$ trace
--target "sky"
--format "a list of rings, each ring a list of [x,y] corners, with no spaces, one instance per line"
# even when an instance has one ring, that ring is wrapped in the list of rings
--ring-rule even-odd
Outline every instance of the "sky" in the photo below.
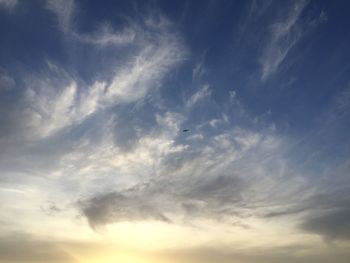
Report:
[[[297,0],[268,0],[166,1],[0,0],[0,263],[252,263],[347,263],[350,256],[350,33],[349,1]]]

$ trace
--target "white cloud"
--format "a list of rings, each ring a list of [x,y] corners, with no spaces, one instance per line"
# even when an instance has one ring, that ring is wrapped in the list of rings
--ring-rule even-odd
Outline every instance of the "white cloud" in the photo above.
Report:
[[[157,33],[148,32],[146,27],[143,32],[137,35],[138,41],[137,46],[125,40],[124,44],[127,44],[135,50],[128,55],[122,63],[115,63],[115,71],[114,76],[110,82],[106,80],[100,80],[87,87],[78,84],[79,80],[76,80],[66,72],[49,62],[46,76],[31,77],[27,84],[27,90],[25,100],[27,106],[25,112],[26,112],[29,125],[39,137],[47,137],[62,129],[71,125],[79,124],[89,116],[100,110],[106,109],[114,105],[131,103],[141,100],[161,86],[163,79],[167,76],[168,72],[184,60],[186,53],[185,48],[182,44],[178,36],[174,34],[166,28],[158,28]],[[115,35],[111,35],[112,39],[98,38],[92,41],[103,41],[99,44],[105,44],[109,41],[120,44]],[[130,29],[126,29],[125,32],[135,32]]]
[[[195,67],[193,68],[192,73],[192,80],[196,80],[202,77],[205,72],[204,66],[203,63],[197,63]]]
[[[113,119],[103,121],[103,126],[99,129],[100,135],[96,138],[83,137],[78,141],[73,150],[69,152],[62,157],[59,170],[54,174],[63,178],[64,181],[69,179],[69,175],[74,174],[74,180],[80,181],[84,177],[83,183],[80,183],[80,191],[86,194],[98,192],[102,187],[102,191],[128,188],[142,182],[146,182],[159,173],[163,162],[171,155],[185,151],[187,146],[183,144],[177,144],[175,141],[183,117],[177,113],[167,112],[162,115],[156,115],[157,123],[151,133],[147,134],[142,134],[138,139],[134,147],[126,151],[118,146],[114,139],[114,135],[119,132],[113,130],[113,125],[119,126],[117,120]],[[101,180],[100,184],[96,185],[95,180]]]
[[[302,25],[299,21],[300,15],[308,3],[305,1],[295,1],[292,6],[287,17],[284,21],[273,24],[271,30],[271,34],[269,42],[265,48],[261,57],[260,61],[262,68],[262,74],[261,79],[265,80],[271,75],[278,70],[279,66],[284,60],[289,52],[293,47],[301,38],[303,34],[303,30]]]
[[[41,88],[41,90],[28,89],[26,99],[30,105],[26,113],[30,116],[29,125],[35,132],[38,132],[40,137],[45,137],[62,128],[72,124],[77,118],[83,118],[74,106],[77,93],[77,88],[76,83],[73,82],[67,86],[59,93],[55,94],[53,90]]]
[[[261,78],[263,81],[267,79],[276,72],[278,71],[281,65],[285,60],[291,50],[302,38],[309,30],[318,25],[327,21],[327,15],[323,10],[318,17],[309,17],[301,18],[303,12],[310,1],[304,0],[299,0],[297,1],[293,1],[285,20],[274,23],[271,27],[271,31],[268,42],[264,48],[261,56],[259,60],[262,68]]]
[[[47,8],[56,15],[58,22],[59,28],[66,34],[71,35],[74,39],[83,43],[87,43],[99,46],[105,46],[109,45],[122,46],[129,44],[133,42],[136,36],[135,30],[139,30],[139,28],[126,28],[119,32],[114,31],[112,27],[107,23],[101,25],[97,30],[92,33],[86,34],[85,32],[84,34],[80,33],[75,30],[74,23],[79,18],[75,16],[77,6],[75,0],[47,0]]]
[[[209,85],[207,84],[205,85],[203,85],[203,87],[193,94],[186,103],[187,107],[192,107],[201,100],[205,98],[206,98],[210,97],[212,92]]]
[[[183,48],[177,39],[168,35],[164,35],[155,42],[145,43],[145,47],[129,61],[127,61],[125,66],[117,72],[111,84],[107,89],[106,97],[105,99],[108,104],[112,101],[127,102],[135,101],[145,96],[150,91],[159,87],[163,78],[169,70],[184,59],[185,53]]]
[[[104,193],[99,194],[83,206],[90,214],[89,202],[99,201],[103,211],[105,206],[109,209],[101,214],[95,214],[89,219],[92,225],[110,223],[128,220],[128,213],[119,214],[118,208],[113,207],[114,201],[130,204],[130,220],[142,220],[142,218],[134,218],[133,208],[143,207],[142,214],[144,218],[175,221],[191,215],[191,222],[212,219],[228,220],[234,218],[238,219],[249,214],[259,221],[259,213],[268,208],[272,210],[279,204],[281,205],[300,188],[303,183],[297,174],[286,169],[286,163],[281,154],[286,143],[280,138],[268,132],[257,133],[253,131],[240,128],[221,133],[197,145],[177,145],[174,141],[175,133],[171,135],[166,130],[173,130],[173,118],[178,119],[173,113],[167,113],[159,120],[157,128],[158,134],[143,137],[136,148],[126,153],[115,151],[109,162],[113,167],[114,173],[122,177],[126,175],[131,181],[123,187],[111,188],[105,192],[109,197],[105,200]],[[259,204],[263,206],[262,210],[256,208]],[[289,184],[294,186],[284,189]]]
[[[192,71],[192,81],[200,79],[207,71],[206,67],[205,69],[205,64],[206,52],[204,52],[201,57],[200,60],[195,66]]]

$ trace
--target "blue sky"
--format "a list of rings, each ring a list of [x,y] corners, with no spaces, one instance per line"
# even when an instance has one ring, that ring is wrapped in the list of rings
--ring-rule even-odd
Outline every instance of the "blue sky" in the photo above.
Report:
[[[55,0],[39,1],[0,0],[0,148],[0,195],[2,202],[0,213],[0,253],[0,262],[116,262],[267,262],[347,262],[350,236],[350,143],[348,132],[350,125],[350,67],[348,1],[102,1]],[[40,256],[41,245],[47,246],[46,256]]]

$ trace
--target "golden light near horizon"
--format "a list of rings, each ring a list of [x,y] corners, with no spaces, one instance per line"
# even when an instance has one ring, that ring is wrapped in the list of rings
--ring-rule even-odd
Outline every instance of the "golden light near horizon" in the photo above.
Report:
[[[119,253],[108,255],[99,255],[94,258],[85,260],[81,262],[88,263],[114,263],[118,262],[131,263],[159,263],[153,259],[151,260],[144,257],[146,256],[141,256],[135,255],[135,253],[130,252],[128,253]]]
[[[0,0],[0,263],[330,263],[349,263],[350,249],[350,97],[349,1],[288,0],[284,1],[228,0],[213,1],[169,0],[101,0]]]

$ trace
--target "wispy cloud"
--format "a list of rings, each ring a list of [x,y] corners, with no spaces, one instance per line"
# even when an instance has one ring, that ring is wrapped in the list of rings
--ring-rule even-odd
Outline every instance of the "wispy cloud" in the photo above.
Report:
[[[138,180],[146,179],[156,171],[157,164],[169,155],[183,151],[187,146],[174,143],[183,119],[179,113],[149,111],[141,102],[161,88],[170,71],[175,68],[185,59],[187,52],[180,35],[176,31],[170,21],[166,23],[149,23],[152,19],[146,23],[134,23],[131,27],[127,26],[121,32],[132,32],[131,38],[126,41],[112,38],[119,34],[110,28],[101,35],[93,34],[83,41],[75,37],[71,39],[76,45],[94,49],[98,46],[109,45],[113,52],[120,49],[125,50],[122,61],[112,59],[112,75],[101,72],[100,77],[89,84],[61,65],[47,61],[40,72],[24,72],[15,82],[5,71],[1,71],[2,83],[7,85],[5,90],[0,90],[2,94],[7,91],[9,85],[19,92],[17,97],[7,101],[5,97],[1,97],[1,116],[0,143],[3,150],[0,155],[0,164],[3,175],[0,180],[11,184],[19,181],[28,187],[34,185],[42,193],[52,179],[58,190],[47,198],[54,203],[64,195],[67,202],[74,202],[81,195],[85,195],[133,185]],[[43,205],[27,201],[25,205],[39,208]],[[141,120],[140,116],[147,113],[150,121]],[[9,207],[1,213],[7,215],[13,212]],[[109,33],[113,35],[111,40],[105,38]],[[19,78],[22,85],[20,90],[17,86]],[[132,141],[131,147],[125,147],[128,141]],[[85,177],[83,185],[77,182]],[[97,180],[105,181],[96,184]],[[90,40],[92,45],[86,45]]]
[[[90,34],[81,34],[74,32],[73,35],[75,37],[79,40],[83,42],[92,44],[100,46],[117,45],[124,45],[132,43],[135,39],[136,35],[135,29],[134,31],[133,28],[125,29],[124,31],[120,32],[115,32],[110,25],[106,24],[104,25],[103,25],[99,28],[94,33]]]
[[[271,75],[277,71],[279,67],[295,44],[300,40],[303,34],[303,28],[302,21],[300,21],[300,17],[304,9],[307,5],[307,1],[295,1],[290,9],[286,19],[284,21],[278,22],[272,25],[271,30],[271,35],[268,43],[264,49],[263,53],[260,59],[260,61],[262,68],[262,72],[261,79],[265,80]]]
[[[16,85],[15,81],[10,75],[6,73],[6,71],[0,69],[0,92],[3,91],[11,89]]]
[[[129,28],[125,28],[121,31],[115,31],[111,25],[107,23],[104,23],[97,28],[94,32],[90,33],[81,33],[77,31],[75,23],[77,23],[79,19],[77,7],[75,0],[63,0],[59,1],[51,0],[47,0],[47,9],[54,13],[57,18],[59,27],[62,32],[73,38],[77,41],[101,47],[109,46],[113,45],[116,46],[122,46],[130,44],[135,40],[136,34],[136,29],[140,35],[141,29],[136,24],[132,24],[137,28],[133,28],[131,25]]]
[[[88,4],[81,11],[78,1],[44,1],[46,9],[20,10],[25,16],[39,13],[38,19],[47,19],[49,13],[56,18],[37,40],[33,34],[33,43],[41,43],[46,49],[31,65],[26,58],[21,61],[22,51],[1,61],[11,61],[6,69],[0,68],[0,194],[3,206],[0,211],[0,262],[73,262],[85,260],[85,245],[78,241],[73,245],[64,241],[75,238],[119,246],[126,238],[130,247],[139,246],[154,251],[160,247],[158,260],[163,252],[174,256],[173,262],[231,262],[236,259],[245,262],[306,262],[331,261],[332,253],[345,253],[342,249],[348,246],[350,235],[348,219],[350,215],[349,146],[346,134],[350,112],[350,93],[347,86],[336,95],[320,116],[319,124],[307,135],[281,128],[281,122],[296,123],[300,116],[287,116],[286,112],[275,114],[281,107],[289,109],[289,105],[281,105],[273,91],[267,105],[259,90],[250,88],[252,59],[260,61],[262,86],[273,75],[284,70],[292,51],[310,29],[327,20],[325,11],[317,17],[307,16],[315,11],[308,6],[308,1],[288,1],[288,8],[270,1],[264,2],[252,1],[247,19],[238,34],[251,36],[264,31],[266,20],[270,31],[258,57],[254,56],[257,42],[252,41],[250,47],[237,50],[250,58],[241,65],[240,75],[222,69],[227,66],[226,50],[213,49],[210,58],[196,54],[196,46],[231,46],[215,31],[218,27],[228,33],[232,28],[202,16],[197,26],[205,25],[198,38],[182,35],[188,33],[188,28],[180,28],[155,8],[145,13],[142,5],[125,7],[133,14],[120,18],[98,23],[92,31],[89,24],[80,24],[79,13],[83,11],[86,19],[94,12]],[[226,6],[210,3],[205,8],[225,22]],[[288,14],[277,21],[271,12],[277,11]],[[17,236],[13,231],[23,232],[30,231],[37,236]],[[197,5],[186,4],[188,12],[198,11]],[[328,88],[315,101],[323,100],[325,94],[335,92]],[[336,245],[338,252],[327,246],[324,240]],[[206,38],[206,32],[215,33],[215,39]],[[18,32],[32,32],[30,23],[27,27]],[[311,109],[323,108],[312,101]],[[183,23],[198,19],[187,16]],[[34,46],[28,43],[28,55]],[[50,242],[45,239],[50,228]],[[216,70],[221,70],[217,76],[211,76]],[[112,257],[105,261],[121,261]],[[0,1],[2,8],[8,1]],[[168,237],[172,242],[162,242]],[[338,262],[347,262],[345,257]]]
[[[26,83],[27,89],[24,100],[27,105],[25,111],[27,115],[29,126],[41,137],[46,137],[68,126],[75,124],[79,124],[89,116],[99,111],[115,105],[135,102],[142,99],[148,94],[161,86],[162,81],[170,70],[183,61],[186,55],[186,50],[179,38],[166,28],[158,28],[158,33],[152,36],[151,29],[148,35],[145,34],[147,27],[137,35],[138,41],[135,45],[131,42],[134,36],[133,33],[130,39],[125,40],[123,36],[120,38],[115,35],[110,35],[107,40],[105,35],[88,40],[100,44],[107,44],[111,41],[120,44],[127,44],[136,49],[129,56],[125,58],[123,65],[116,64],[113,78],[110,82],[101,80],[97,81],[90,86],[82,86],[78,84],[79,79],[75,79],[68,73],[61,69],[51,63],[48,64],[47,76],[29,77]],[[134,32],[127,29],[125,32]],[[140,47],[139,43],[143,43]]]
[[[180,223],[189,216],[193,219],[228,219],[234,217],[240,220],[252,213],[257,213],[256,209],[261,199],[265,199],[264,206],[274,205],[273,198],[267,198],[268,189],[275,188],[275,194],[280,195],[280,200],[293,194],[294,189],[285,190],[283,185],[273,179],[280,177],[286,179],[287,175],[278,167],[274,168],[269,160],[273,161],[276,166],[276,159],[280,152],[280,145],[277,138],[267,134],[260,134],[238,129],[233,131],[219,134],[209,139],[213,143],[207,142],[198,147],[192,149],[190,145],[178,152],[168,151],[159,161],[150,163],[157,171],[156,175],[145,175],[148,179],[131,187],[98,195],[79,202],[83,213],[87,218],[91,225],[95,226],[130,220],[142,221],[149,219]],[[140,153],[142,148],[134,148],[135,153]],[[259,159],[259,169],[253,168]],[[264,175],[269,168],[269,179]],[[265,185],[264,190],[258,190],[259,186]],[[294,177],[296,187],[298,188],[297,177]]]
[[[192,70],[192,81],[198,80],[202,78],[203,76],[207,71],[206,67],[205,66],[205,62],[207,51],[205,51],[201,56],[199,61],[197,62],[195,66]]]
[[[206,99],[204,98],[208,98],[211,96],[212,90],[211,90],[209,85],[207,84],[205,84],[205,85],[193,94],[186,102],[187,107],[191,107],[193,106],[201,100]]]
[[[0,0],[0,8],[4,8],[10,10],[11,10],[18,4],[18,0]]]
[[[56,14],[58,21],[60,29],[64,32],[69,32],[71,29],[74,16],[75,8],[75,4],[76,5],[74,0],[57,0],[59,1],[53,0],[47,0],[47,8]]]
[[[308,186],[302,194],[295,197],[293,202],[284,205],[282,209],[278,209],[266,216],[271,217],[289,217],[294,216],[300,219],[299,228],[307,233],[315,234],[321,236],[327,241],[350,240],[350,225],[347,219],[349,217],[350,209],[349,203],[350,201],[350,196],[348,193],[350,188],[350,184],[346,178],[347,171],[349,168],[349,161],[339,167],[328,172],[332,175],[321,175],[323,181],[316,183],[310,181]]]
[[[292,2],[292,5],[289,9],[285,19],[271,25],[270,30],[270,35],[259,60],[261,67],[261,80],[264,81],[279,70],[280,67],[296,44],[300,42],[306,33],[316,26],[327,21],[327,14],[322,10],[319,16],[311,17],[303,17],[303,13],[310,2],[302,0]]]
[[[144,48],[128,63],[131,66],[127,66],[118,71],[110,86],[107,89],[107,94],[106,101],[108,102],[112,101],[129,102],[134,101],[139,99],[152,89],[160,86],[161,81],[165,75],[171,68],[184,59],[185,52],[177,40],[171,37],[163,37],[158,42],[150,43]]]

